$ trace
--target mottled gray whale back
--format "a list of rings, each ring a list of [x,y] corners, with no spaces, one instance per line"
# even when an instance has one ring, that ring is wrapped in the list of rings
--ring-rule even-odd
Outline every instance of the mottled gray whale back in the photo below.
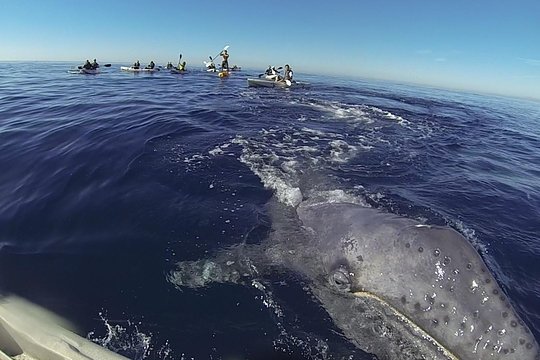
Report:
[[[527,326],[519,317],[481,258],[468,241],[457,232],[447,227],[427,226],[413,220],[350,203],[336,203],[303,201],[297,208],[287,207],[275,202],[268,207],[272,220],[272,230],[266,240],[256,245],[241,245],[219,252],[214,258],[180,262],[168,278],[175,286],[202,287],[214,282],[250,283],[249,279],[264,277],[266,273],[279,269],[296,274],[308,284],[310,290],[346,337],[360,349],[376,355],[380,360],[439,359],[459,359],[463,360],[492,359],[540,360],[539,346]]]
[[[342,203],[304,204],[297,207],[298,216],[305,228],[313,235],[313,248],[322,254],[321,259],[329,275],[337,278],[340,286],[349,283],[344,289],[359,296],[369,297],[388,307],[405,321],[416,325],[453,356],[462,359],[540,359],[538,344],[527,327],[514,311],[512,306],[476,251],[462,235],[449,228],[422,225],[418,222],[354,204]]]

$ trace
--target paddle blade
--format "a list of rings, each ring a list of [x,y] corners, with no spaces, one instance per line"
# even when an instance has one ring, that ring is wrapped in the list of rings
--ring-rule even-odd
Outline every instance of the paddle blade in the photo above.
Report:
[[[112,64],[104,64],[106,65],[102,65],[105,67],[111,67]]]
[[[293,83],[289,80],[285,80],[285,82],[287,86],[291,86],[292,84]]]

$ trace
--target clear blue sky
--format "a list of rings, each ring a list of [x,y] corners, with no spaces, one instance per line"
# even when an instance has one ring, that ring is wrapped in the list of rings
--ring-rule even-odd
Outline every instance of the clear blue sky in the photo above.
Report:
[[[162,0],[153,1],[95,0],[91,1],[61,0],[0,0],[0,60],[35,60],[82,61],[95,58],[102,62],[123,62],[127,64],[137,59],[144,63],[153,60],[159,64],[176,61],[181,51],[189,66],[202,66],[202,61],[217,53],[226,45],[230,45],[230,64],[263,70],[268,64],[281,65],[289,62],[297,72],[315,72],[319,69],[326,74],[339,74],[418,83],[450,88],[454,88],[540,99],[540,0],[378,0],[321,1],[315,0],[262,1],[256,0],[198,1]],[[95,4],[91,8],[82,3]]]

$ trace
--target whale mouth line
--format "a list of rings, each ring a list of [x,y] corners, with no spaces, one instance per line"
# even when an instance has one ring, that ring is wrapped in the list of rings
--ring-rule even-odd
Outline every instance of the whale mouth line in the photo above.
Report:
[[[364,291],[353,291],[352,295],[359,298],[367,298],[372,299],[382,304],[392,312],[399,320],[403,322],[418,335],[423,339],[429,342],[433,345],[436,346],[439,351],[450,360],[458,360],[460,359],[456,356],[448,349],[434,338],[427,332],[418,325],[408,317],[393,306],[382,298],[372,293]]]

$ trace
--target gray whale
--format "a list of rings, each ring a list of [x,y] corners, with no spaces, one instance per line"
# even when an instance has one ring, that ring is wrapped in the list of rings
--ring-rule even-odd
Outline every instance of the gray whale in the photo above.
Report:
[[[265,272],[275,269],[293,272],[307,281],[313,293],[345,336],[359,348],[375,355],[380,359],[540,359],[539,346],[528,327],[521,319],[475,249],[461,234],[447,227],[429,226],[410,219],[351,203],[314,202],[309,200],[301,203],[296,209],[275,203],[269,207],[273,222],[271,232],[267,240],[257,245],[241,245],[216,254],[215,258],[180,262],[169,275],[170,282],[179,287],[202,287],[214,282],[248,283],[249,279],[264,276]]]

